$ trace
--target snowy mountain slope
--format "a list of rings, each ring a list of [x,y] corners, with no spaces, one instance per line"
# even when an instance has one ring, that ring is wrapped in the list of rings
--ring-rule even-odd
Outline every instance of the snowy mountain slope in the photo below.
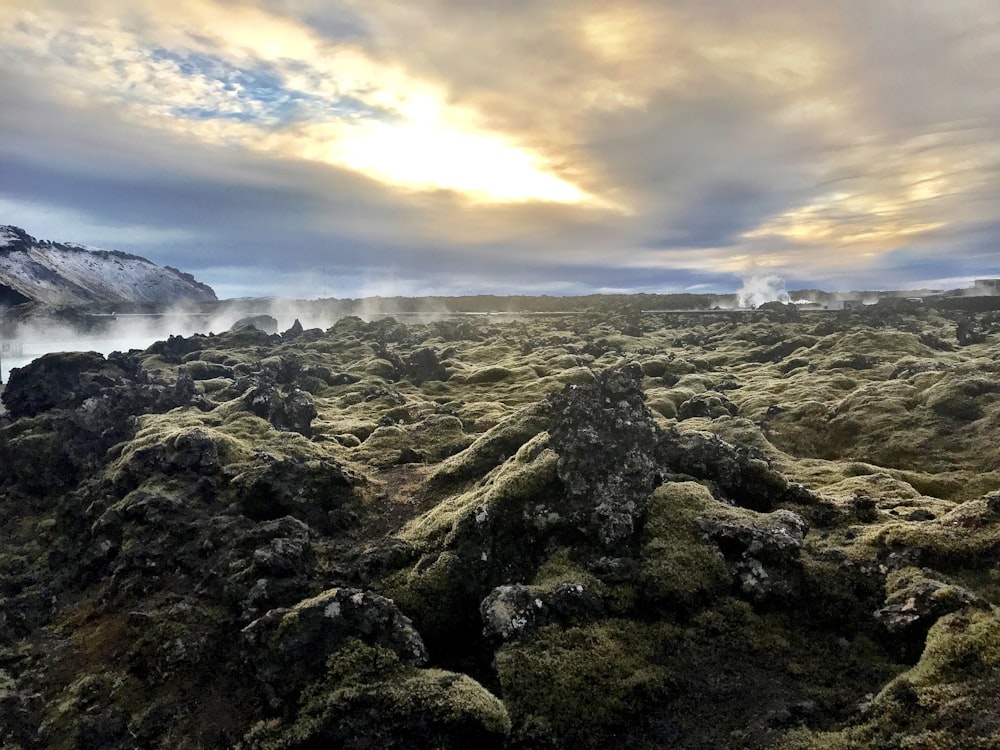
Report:
[[[142,257],[121,252],[96,249],[80,245],[36,240],[18,227],[0,225],[0,303],[34,301],[57,306],[123,302],[162,303],[212,301],[216,299],[214,291],[191,276],[168,266],[163,268]]]

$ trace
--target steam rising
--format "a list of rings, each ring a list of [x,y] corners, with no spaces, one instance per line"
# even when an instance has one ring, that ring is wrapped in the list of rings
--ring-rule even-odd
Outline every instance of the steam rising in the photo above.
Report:
[[[0,382],[6,383],[11,369],[23,366],[46,353],[64,351],[96,351],[106,355],[114,351],[144,350],[153,343],[173,335],[189,336],[198,333],[204,334],[228,331],[237,320],[250,315],[270,315],[278,321],[278,332],[287,331],[297,319],[304,328],[327,328],[346,315],[356,315],[366,320],[393,313],[390,301],[375,297],[361,300],[357,303],[332,300],[300,300],[254,299],[222,304],[212,312],[200,312],[187,308],[176,308],[159,315],[121,314],[95,315],[89,318],[93,330],[85,331],[68,324],[47,319],[37,319],[19,324],[14,331],[14,339],[21,344],[21,352],[0,354]],[[414,311],[406,311],[407,319],[427,323],[450,312],[429,300]]]
[[[737,293],[738,307],[743,308],[755,308],[767,302],[779,301],[785,303],[789,302],[789,296],[785,288],[785,281],[782,277],[775,275],[754,275],[743,279],[743,284]]]

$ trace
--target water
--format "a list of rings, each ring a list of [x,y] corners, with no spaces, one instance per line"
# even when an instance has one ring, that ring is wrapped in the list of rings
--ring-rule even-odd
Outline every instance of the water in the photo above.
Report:
[[[22,367],[38,357],[48,353],[70,351],[96,351],[106,356],[114,351],[127,351],[131,349],[144,349],[166,336],[149,333],[144,335],[101,337],[84,336],[28,339],[22,341],[22,352],[18,355],[4,354],[0,355],[0,382],[7,383],[11,369]]]

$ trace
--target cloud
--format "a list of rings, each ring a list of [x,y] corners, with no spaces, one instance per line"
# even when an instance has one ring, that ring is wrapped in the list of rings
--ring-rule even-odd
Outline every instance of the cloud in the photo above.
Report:
[[[232,290],[288,287],[278,280],[327,264],[351,284],[376,289],[380,275],[428,291],[528,284],[540,290],[738,284],[750,265],[764,274],[841,284],[912,276],[901,264],[947,257],[973,274],[995,265],[1000,177],[1000,101],[994,96],[1000,47],[1000,6],[984,2],[842,3],[781,0],[771,3],[559,0],[504,3],[278,0],[136,0],[7,0],[0,43],[0,208],[32,207],[36,234],[73,241],[74,230],[195,272],[243,268]]]

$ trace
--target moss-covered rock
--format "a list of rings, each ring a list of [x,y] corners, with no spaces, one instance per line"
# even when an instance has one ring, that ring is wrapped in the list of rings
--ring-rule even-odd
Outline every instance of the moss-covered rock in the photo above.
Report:
[[[418,669],[400,661],[394,651],[350,640],[328,658],[326,674],[303,695],[299,708],[288,718],[261,722],[248,733],[242,746],[250,750],[304,750],[323,747],[353,749],[383,748],[387,750],[461,750],[472,747],[499,750],[511,726],[504,704],[468,676],[435,669]]]
[[[61,372],[39,365],[14,395],[36,413],[0,416],[0,746],[129,748],[576,748],[993,747],[997,743],[995,658],[1000,549],[1000,367],[993,321],[977,317],[973,336],[953,347],[957,319],[904,306],[831,315],[789,310],[639,314],[658,302],[615,297],[577,315],[441,320],[344,319],[325,331],[294,326],[280,336],[247,331],[174,339],[132,356],[63,355]]]
[[[1000,618],[994,608],[989,610],[968,610],[944,616],[929,631],[925,651],[915,666],[889,683],[865,708],[857,725],[832,733],[795,732],[785,739],[784,746],[796,750],[859,750],[870,748],[910,748],[922,750],[945,748],[984,750],[1000,746],[1000,704],[997,697],[1000,692]]]

